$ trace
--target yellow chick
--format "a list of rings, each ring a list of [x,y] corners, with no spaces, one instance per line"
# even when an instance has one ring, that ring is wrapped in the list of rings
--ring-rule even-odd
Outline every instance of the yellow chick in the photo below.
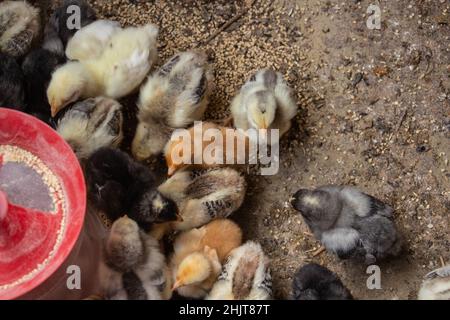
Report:
[[[177,230],[187,230],[204,225],[212,220],[220,218],[226,218],[238,209],[242,205],[245,195],[247,185],[245,179],[235,170],[231,168],[217,168],[208,170],[187,170],[179,171],[164,183],[158,187],[158,191],[165,196],[173,200],[177,205],[182,221],[176,221],[170,223],[171,228]]]
[[[269,266],[269,260],[264,253],[260,244],[252,241],[248,241],[243,245],[235,249],[231,252],[226,264],[223,266],[223,270],[221,274],[206,299],[209,300],[267,300],[272,298],[272,284]]]
[[[78,100],[92,97],[105,96],[114,99],[118,99],[131,93],[141,84],[157,57],[156,39],[158,32],[158,28],[152,24],[141,27],[131,27],[120,30],[112,36],[101,56],[95,59],[73,62],[69,62],[56,70],[53,74],[47,92],[48,100],[51,106],[52,117],[69,104]]]
[[[112,36],[116,33],[121,30],[120,23],[114,21],[104,20],[97,20],[77,31],[69,41],[66,48],[66,55],[68,59],[81,61],[91,59],[95,59],[101,56]]]
[[[103,97],[91,98],[77,103],[58,121],[57,131],[70,145],[80,160],[86,159],[97,150],[103,147],[118,147],[123,139],[123,132],[122,127],[123,121],[122,106],[115,100]]]
[[[33,43],[39,34],[40,30],[40,22],[39,9],[32,6],[25,1],[2,1],[0,4],[0,52],[16,57],[22,57],[29,51]]]
[[[238,225],[230,220],[224,219],[218,219],[198,229],[194,229],[182,233],[174,240],[174,252],[171,258],[170,264],[174,281],[173,290],[177,290],[180,295],[191,298],[202,298],[206,296],[212,287],[221,271],[221,267],[231,251],[242,243],[242,232]]]
[[[139,122],[132,145],[132,153],[137,160],[144,160],[162,152],[173,131],[177,128],[184,128],[192,125],[195,120],[201,120],[206,109],[213,84],[213,76],[207,61],[207,56],[203,52],[189,51],[176,54],[157,71],[151,75],[146,83],[140,90],[138,118]]]
[[[228,164],[227,157],[227,148],[231,148],[229,144],[234,143],[232,159],[234,164],[244,164],[248,160],[249,142],[247,135],[242,131],[220,126],[209,122],[203,122],[191,127],[188,131],[190,146],[187,150],[191,152],[189,156],[184,155],[185,149],[186,141],[178,137],[175,132],[165,147],[164,154],[168,170],[168,175],[171,176],[179,170],[187,167],[200,168],[211,168]],[[213,151],[211,159],[214,160],[210,164],[206,161],[201,161],[201,163],[194,161],[195,151],[201,145],[201,153],[203,156],[205,149],[218,148],[222,154],[218,153],[217,162]],[[221,137],[221,141],[217,141],[213,138],[208,137],[208,129],[217,129]],[[227,130],[231,134],[232,138],[227,138]],[[195,134],[197,129],[200,134]]]
[[[243,86],[238,94],[233,100],[231,106],[231,111],[235,127],[245,130],[250,128],[259,129],[280,129],[279,137],[288,131],[291,125],[291,119],[297,114],[297,106],[292,96],[291,90],[280,73],[274,71],[269,69],[264,69],[259,71],[248,80]]]

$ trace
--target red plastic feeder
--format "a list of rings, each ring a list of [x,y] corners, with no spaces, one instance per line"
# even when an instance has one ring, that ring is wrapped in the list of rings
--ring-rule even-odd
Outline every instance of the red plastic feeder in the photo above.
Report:
[[[23,113],[8,109],[0,108],[0,299],[15,299],[37,287],[53,274],[61,265],[68,256],[77,240],[83,225],[86,207],[86,192],[83,174],[78,161],[68,144],[52,129],[40,120]]]

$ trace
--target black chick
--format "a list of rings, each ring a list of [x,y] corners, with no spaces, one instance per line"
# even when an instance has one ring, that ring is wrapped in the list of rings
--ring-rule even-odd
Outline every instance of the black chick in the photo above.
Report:
[[[141,164],[136,162],[128,155],[122,151],[110,148],[101,148],[92,154],[86,162],[85,169],[90,199],[98,209],[104,211],[110,220],[114,221],[126,214],[132,219],[136,221],[143,229],[148,230],[153,223],[159,223],[163,222],[174,221],[178,219],[178,209],[174,201],[165,197],[156,189],[154,177],[149,169]]]
[[[309,263],[298,270],[295,274],[292,286],[293,292],[293,298],[296,300],[354,300],[350,292],[343,284],[336,274],[326,268],[314,263]]]
[[[402,248],[400,237],[393,222],[393,209],[379,200],[350,186],[325,186],[312,190],[300,189],[293,195],[292,206],[301,213],[305,221],[313,232],[316,238],[320,240],[326,249],[338,255],[340,259],[352,258],[364,260],[366,264],[373,264],[379,259],[398,255]]]
[[[20,65],[16,62],[14,58],[6,54],[0,53],[0,107],[5,107],[22,111],[26,109],[25,95],[24,82],[24,77]]]
[[[71,6],[76,6],[79,8],[80,16],[80,26],[81,28],[87,25],[96,20],[96,13],[89,5],[85,0],[64,0],[61,6],[56,9],[53,14],[54,16],[54,23],[53,28],[58,31],[59,36],[65,48],[66,44],[79,29],[75,28],[72,28],[73,17],[74,11],[71,10]]]
[[[51,109],[48,100],[46,91],[52,74],[57,67],[66,61],[63,44],[58,35],[58,31],[55,29],[56,21],[54,13],[46,25],[44,33],[44,41],[41,48],[34,49],[26,56],[22,64],[22,69],[24,76],[25,90],[28,112],[33,115],[52,126],[55,127],[55,123],[51,116]]]
[[[34,50],[27,55],[22,64],[23,75],[24,74],[26,98],[29,113],[54,126],[50,111],[51,109],[47,99],[46,91],[53,72],[57,67],[65,62],[65,57],[43,48],[39,48]]]

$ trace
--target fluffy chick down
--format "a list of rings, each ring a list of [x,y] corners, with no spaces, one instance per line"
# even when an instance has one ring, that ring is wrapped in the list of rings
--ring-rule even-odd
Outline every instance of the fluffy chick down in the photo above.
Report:
[[[206,299],[211,300],[267,300],[272,298],[272,283],[269,265],[269,260],[264,253],[260,244],[249,240],[248,242],[232,251],[223,267],[222,272]]]
[[[192,298],[202,298],[206,296],[214,284],[221,271],[222,265],[232,250],[240,246],[242,242],[242,232],[238,225],[230,220],[224,219],[218,219],[200,228],[183,232],[174,240],[174,252],[170,260],[170,266],[172,271],[174,283],[174,287],[180,295]]]
[[[206,170],[183,170],[178,172],[157,188],[162,194],[176,202],[183,221],[175,222],[171,222],[171,227],[176,230],[187,230],[201,226],[215,219],[222,218],[226,218],[238,209],[243,203],[247,186],[245,179],[238,171],[230,168],[217,168]]]
[[[294,208],[299,211],[314,234],[322,243],[327,250],[338,255],[340,259],[353,258],[363,261],[367,264],[374,264],[377,260],[398,255],[402,250],[402,241],[393,221],[393,210],[390,206],[371,196],[364,193],[353,187],[347,186],[325,186],[312,190],[301,189],[294,194],[292,201]]]
[[[123,217],[114,222],[109,235],[105,242],[103,254],[103,258],[101,262],[99,271],[102,294],[106,299],[119,300],[151,300],[170,299],[171,295],[170,287],[171,283],[164,255],[161,253],[158,241],[143,232],[139,227],[135,221],[127,217]]]
[[[141,89],[138,104],[139,110],[138,117],[139,121],[132,146],[132,154],[140,161],[162,153],[164,148],[172,133],[177,128],[185,128],[193,124],[197,120],[201,120],[208,104],[213,85],[213,76],[211,68],[208,64],[207,57],[203,52],[189,51],[176,54],[158,70],[151,75]]]
[[[67,141],[74,151],[79,159],[86,159],[96,150],[103,147],[118,147],[123,139],[123,117],[121,104],[114,100],[102,97],[88,99],[77,103],[59,120],[57,130],[60,135]]]

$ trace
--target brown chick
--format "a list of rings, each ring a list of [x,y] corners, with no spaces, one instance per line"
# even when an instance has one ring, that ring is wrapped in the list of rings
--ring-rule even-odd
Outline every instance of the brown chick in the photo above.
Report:
[[[200,228],[181,233],[174,241],[174,252],[171,258],[170,265],[172,270],[174,282],[173,290],[177,290],[180,295],[191,298],[202,298],[206,296],[214,284],[221,271],[222,266],[231,251],[241,245],[242,241],[242,232],[238,225],[227,219],[218,219]]]
[[[249,140],[244,131],[234,129],[220,126],[216,124],[208,122],[198,122],[188,130],[187,139],[183,136],[179,136],[177,131],[173,133],[171,139],[166,145],[164,153],[168,170],[168,175],[171,176],[179,170],[190,166],[198,168],[210,168],[225,165],[235,165],[248,163]],[[194,150],[201,145],[201,159],[196,158]],[[217,129],[219,134],[217,138],[215,135],[211,136],[208,129]],[[207,156],[212,159],[204,159]],[[187,149],[189,154],[184,153]],[[230,150],[234,151],[230,154]],[[195,133],[196,129],[198,133]]]

